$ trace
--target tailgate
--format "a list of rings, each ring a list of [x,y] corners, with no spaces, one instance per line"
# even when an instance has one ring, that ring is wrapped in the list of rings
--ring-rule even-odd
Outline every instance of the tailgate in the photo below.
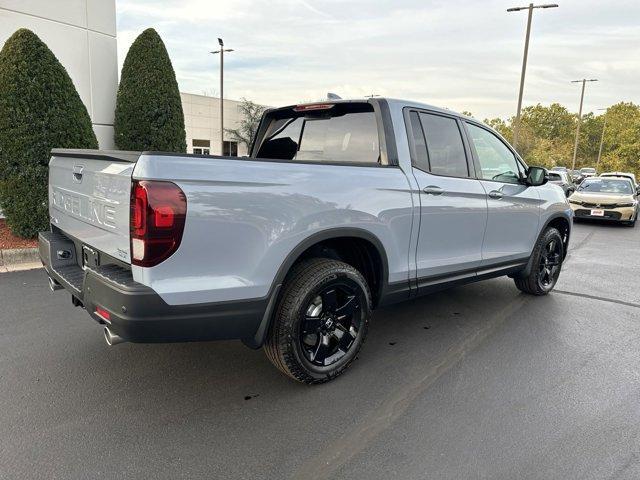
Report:
[[[112,152],[93,150],[53,150],[49,166],[49,209],[52,224],[70,236],[95,249],[130,264],[129,221],[129,210],[132,172],[140,153],[132,152]]]

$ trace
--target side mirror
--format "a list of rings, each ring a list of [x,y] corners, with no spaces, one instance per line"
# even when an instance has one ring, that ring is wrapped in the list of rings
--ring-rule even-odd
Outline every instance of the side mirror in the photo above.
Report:
[[[546,169],[542,167],[537,167],[533,166],[528,169],[526,180],[526,184],[529,186],[539,186],[543,185],[548,182],[549,177]]]

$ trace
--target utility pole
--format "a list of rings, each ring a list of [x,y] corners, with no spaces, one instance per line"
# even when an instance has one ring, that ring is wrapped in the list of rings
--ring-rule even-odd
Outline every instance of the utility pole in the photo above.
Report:
[[[575,80],[570,83],[582,83],[582,87],[580,101],[578,117],[574,147],[574,151],[572,165],[572,170],[575,170],[575,166],[576,162],[579,137],[580,128],[581,124],[583,103],[584,98],[585,88],[586,82],[595,82],[599,80],[595,79],[584,79],[579,80]]]
[[[231,52],[235,50],[231,49],[224,49],[224,43],[222,39],[218,37],[218,41],[220,48],[219,50],[209,52],[212,54],[220,54],[220,155],[224,155],[224,97],[223,93],[224,83],[224,52]]]
[[[605,110],[605,114],[603,116],[603,126],[600,143],[596,166],[596,172],[598,172],[598,170],[601,158],[603,146],[604,137],[605,133],[607,119],[607,115],[606,110],[608,109],[606,109],[602,108],[597,110]]]
[[[514,12],[524,10],[528,10],[528,16],[525,40],[524,52],[522,65],[518,99],[516,119],[514,127],[513,140],[513,145],[514,149],[517,149],[518,138],[519,134],[521,110],[523,95],[525,78],[527,61],[531,26],[532,21],[533,9],[538,8],[554,8],[558,7],[558,4],[551,4],[535,5],[531,3],[526,7],[515,7],[507,9],[507,12]]]

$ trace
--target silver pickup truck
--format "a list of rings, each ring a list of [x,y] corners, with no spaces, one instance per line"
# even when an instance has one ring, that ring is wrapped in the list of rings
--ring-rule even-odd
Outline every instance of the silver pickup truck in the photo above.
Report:
[[[344,372],[363,345],[372,309],[456,285],[509,274],[522,292],[543,296],[555,286],[567,249],[573,216],[562,189],[547,182],[546,169],[526,166],[510,145],[493,130],[474,120],[446,110],[412,102],[377,98],[298,105],[269,110],[264,114],[249,157],[239,158],[148,152],[53,150],[50,163],[49,190],[51,228],[39,236],[40,255],[54,290],[65,288],[71,295],[73,305],[83,307],[103,328],[107,342],[166,342],[237,339],[254,348],[264,346],[269,359],[286,374],[303,383],[322,383]]]

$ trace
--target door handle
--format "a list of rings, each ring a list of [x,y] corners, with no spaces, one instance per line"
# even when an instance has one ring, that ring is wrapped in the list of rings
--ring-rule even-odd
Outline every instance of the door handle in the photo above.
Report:
[[[84,165],[75,165],[73,168],[73,177],[75,181],[79,183],[82,181]]]
[[[498,199],[498,200],[503,198],[503,193],[497,190],[492,190],[494,191],[490,191],[488,195],[492,198],[494,199]]]
[[[440,195],[444,193],[444,190],[440,187],[432,185],[423,188],[423,192],[426,194],[435,195]]]

